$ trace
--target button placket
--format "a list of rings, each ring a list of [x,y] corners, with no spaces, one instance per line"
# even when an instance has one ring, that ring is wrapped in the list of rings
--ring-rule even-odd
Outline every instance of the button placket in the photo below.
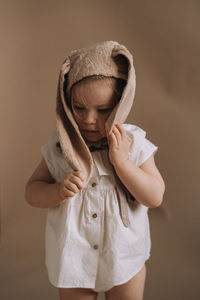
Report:
[[[99,201],[99,197],[97,196],[98,188],[99,176],[97,170],[95,169],[96,172],[95,172],[90,180],[89,186],[90,185],[93,196],[92,195],[93,200],[91,204],[90,211],[90,218],[92,219],[91,222],[90,222],[93,234],[92,233],[93,237],[91,240],[91,248],[96,251],[98,252],[99,248],[99,239],[101,235],[100,230],[100,222],[99,224],[100,219],[98,218],[100,218],[99,214],[100,214],[99,210],[100,208],[98,203]],[[96,231],[96,234],[93,233]],[[93,189],[93,193],[92,191]],[[93,239],[93,243],[92,241]]]

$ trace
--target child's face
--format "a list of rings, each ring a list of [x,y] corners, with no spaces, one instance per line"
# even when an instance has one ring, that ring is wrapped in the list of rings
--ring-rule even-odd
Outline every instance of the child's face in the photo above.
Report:
[[[114,88],[102,82],[102,80],[95,80],[97,81],[81,82],[73,87],[72,94],[72,109],[75,120],[78,125],[79,129],[81,133],[87,140],[92,141],[98,141],[105,137],[106,137],[105,123],[112,111],[115,105],[116,101],[116,95],[114,91]]]

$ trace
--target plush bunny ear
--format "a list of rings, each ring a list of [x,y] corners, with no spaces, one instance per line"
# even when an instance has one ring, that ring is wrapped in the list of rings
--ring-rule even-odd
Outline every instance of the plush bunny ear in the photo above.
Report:
[[[127,77],[127,81],[120,100],[113,111],[112,112],[105,125],[107,134],[109,134],[110,131],[113,125],[117,123],[123,123],[126,119],[131,109],[133,102],[135,94],[136,84],[136,78],[135,71],[133,63],[133,58],[130,52],[122,45],[117,45],[113,48],[112,53],[112,57],[119,69],[119,73],[123,74]]]
[[[72,112],[70,108],[70,101],[68,98],[67,92],[68,76],[70,69],[71,64],[68,57],[64,62],[61,69],[59,77],[57,92],[56,117],[56,124],[58,136],[60,143],[63,155],[73,170],[82,170],[85,174],[87,179],[89,180],[89,176],[91,172],[92,164],[92,158],[89,150],[82,137],[78,127],[74,119]]]
[[[73,170],[82,170],[86,175],[86,182],[91,178],[93,163],[92,156],[84,140],[74,119],[71,109],[71,105],[69,97],[71,88],[73,84],[88,76],[97,75],[101,75],[109,77],[124,78],[127,82],[120,101],[112,112],[105,125],[107,134],[108,134],[114,123],[123,123],[127,117],[133,102],[135,91],[135,73],[132,56],[126,48],[116,42],[109,41],[84,49],[76,50],[71,53],[64,62],[61,68],[58,85],[57,95],[56,118],[56,123],[58,135],[64,158],[66,159]]]

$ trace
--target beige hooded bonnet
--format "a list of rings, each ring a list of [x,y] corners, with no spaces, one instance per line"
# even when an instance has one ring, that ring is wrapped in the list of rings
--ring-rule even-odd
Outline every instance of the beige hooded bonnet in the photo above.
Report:
[[[86,176],[86,182],[88,182],[92,174],[93,162],[91,153],[77,126],[70,108],[70,94],[72,86],[84,78],[95,75],[102,75],[108,77],[112,77],[125,79],[126,83],[120,100],[115,107],[106,122],[105,126],[107,134],[108,134],[115,123],[124,123],[130,111],[134,99],[136,84],[135,70],[134,70],[132,54],[127,50],[125,46],[113,41],[108,41],[93,45],[87,48],[72,51],[70,55],[67,57],[62,65],[59,78],[57,93],[56,120],[56,124],[58,136],[63,155],[73,170],[82,170]],[[124,192],[119,189],[119,181],[118,183],[118,190],[119,198],[121,198],[121,214],[125,227],[129,224],[127,213],[123,199]]]

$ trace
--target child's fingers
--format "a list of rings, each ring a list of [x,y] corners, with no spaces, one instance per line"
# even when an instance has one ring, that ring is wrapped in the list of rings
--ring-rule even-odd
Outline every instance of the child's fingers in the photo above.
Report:
[[[126,132],[122,125],[118,123],[117,125],[116,123],[116,127],[120,133],[122,137],[123,138],[127,136],[126,133]]]
[[[115,126],[116,128],[117,126],[117,128],[120,132],[121,133],[125,132],[124,131],[124,129],[120,123],[116,123]]]
[[[117,139],[114,133],[111,131],[109,134],[109,147],[116,146],[117,144]]]
[[[85,176],[84,176],[83,172],[79,171],[74,171],[76,172],[69,173],[64,180],[60,185],[59,189],[59,193],[63,199],[72,197],[82,189],[84,188],[84,180]]]
[[[59,184],[59,194],[61,198],[61,199],[65,200],[64,199],[72,197],[76,194],[75,192],[71,190],[66,187],[64,182],[60,183]]]
[[[69,180],[66,180],[64,183],[64,188],[69,191],[71,191],[75,193],[78,193],[79,191],[78,185],[73,182]]]
[[[76,171],[72,174],[74,174],[74,176],[76,176],[82,180],[83,182],[85,179],[85,175],[83,171]]]
[[[116,125],[114,125],[112,131],[113,132],[115,136],[117,141],[120,142],[121,138],[122,138],[121,133],[119,129]]]
[[[82,189],[84,185],[84,181],[78,176],[74,174],[73,174],[70,179],[70,181],[76,185],[79,189]]]
[[[73,197],[76,193],[72,191],[67,189],[67,190],[63,192],[65,193],[61,193],[64,195],[64,199],[66,197]]]
[[[125,139],[126,138],[130,144],[132,140],[129,136],[128,136],[125,130],[121,124],[116,124],[116,126],[121,134],[122,139]]]

